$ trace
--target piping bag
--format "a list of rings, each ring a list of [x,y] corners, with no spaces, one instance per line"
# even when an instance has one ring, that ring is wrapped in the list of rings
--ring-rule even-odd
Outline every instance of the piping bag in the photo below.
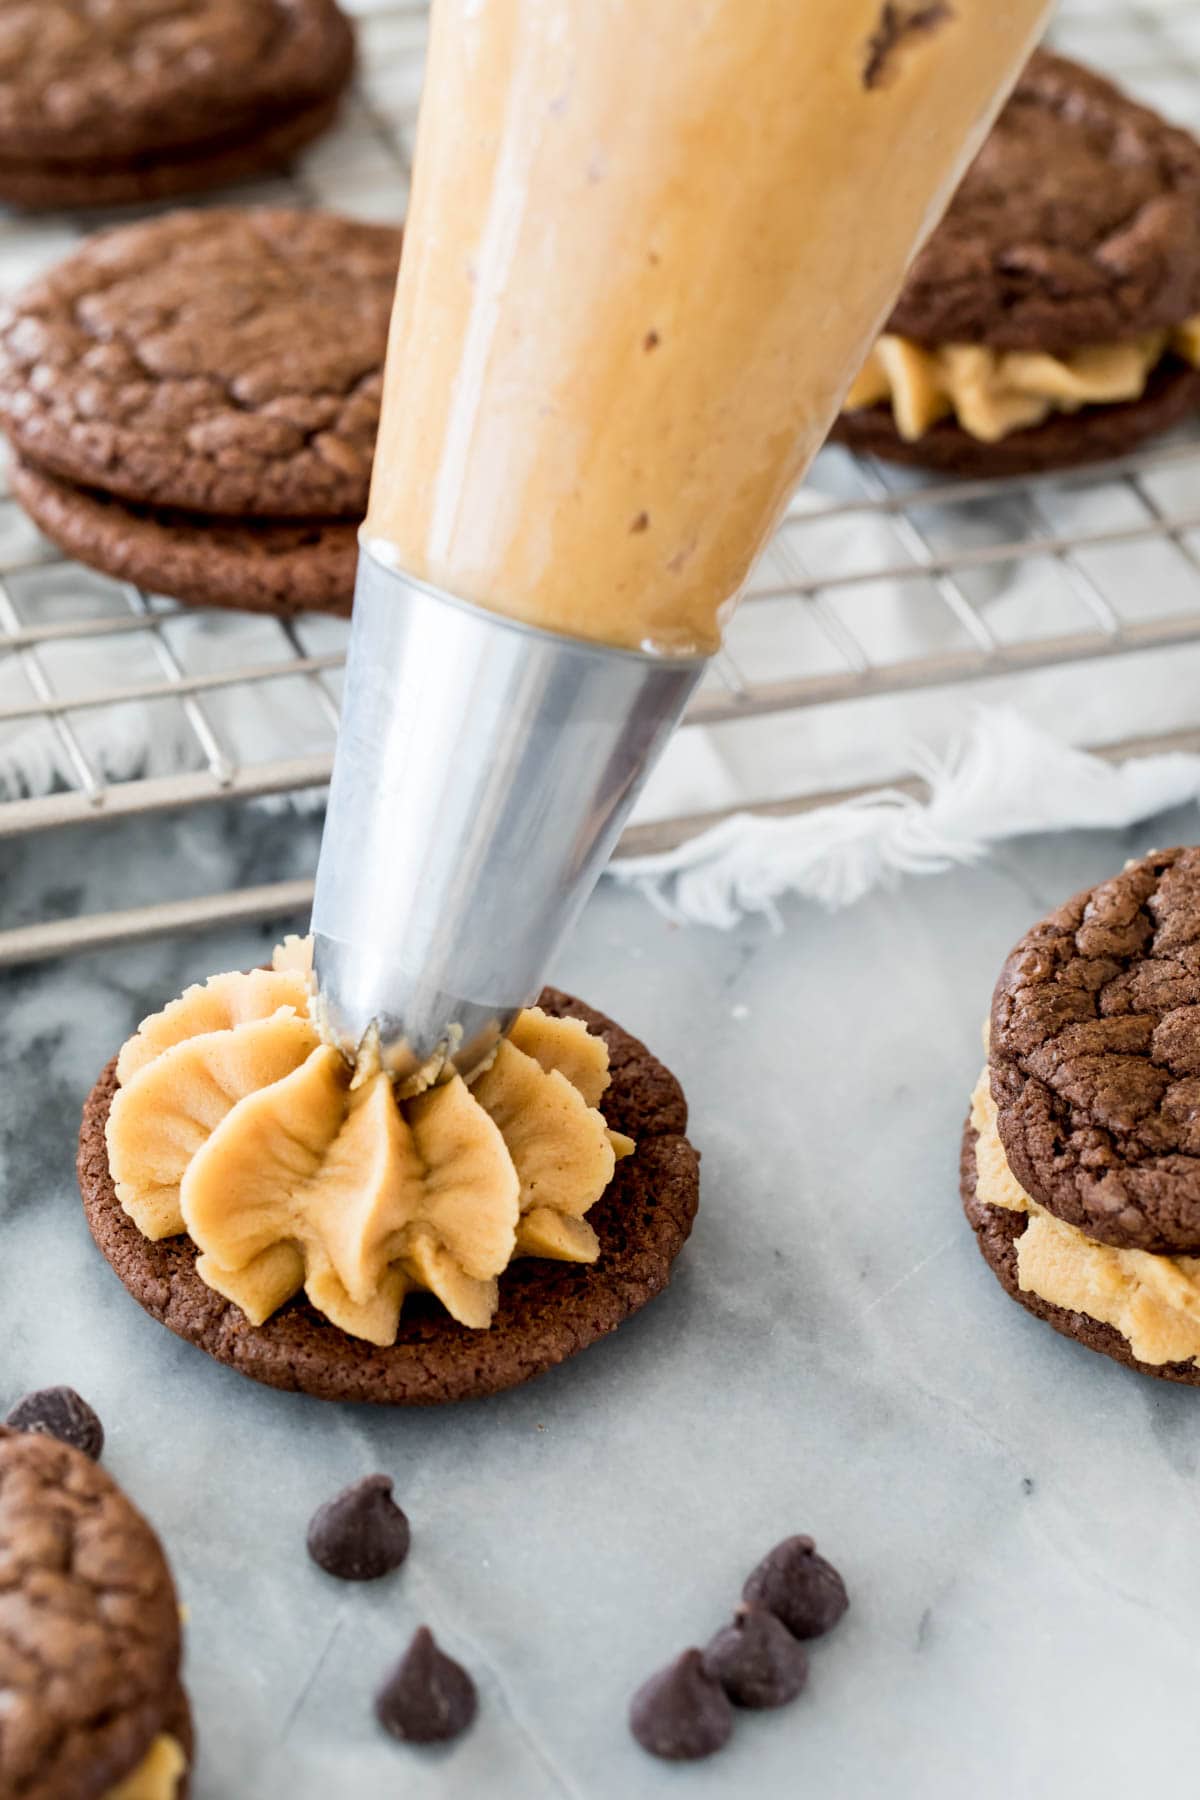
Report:
[[[397,1079],[420,1082],[477,1067],[541,987],[548,963],[591,892],[641,786],[720,641],[721,625],[888,312],[912,254],[939,217],[1046,20],[1044,0],[434,0],[412,196],[386,366],[370,506],[363,529],[341,721],[313,907],[314,959],[323,1032],[353,1060],[368,1048]]]

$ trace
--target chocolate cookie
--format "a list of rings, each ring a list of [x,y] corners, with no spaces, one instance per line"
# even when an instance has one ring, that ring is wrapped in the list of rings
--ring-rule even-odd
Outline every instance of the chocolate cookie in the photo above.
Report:
[[[928,350],[956,344],[1063,357],[1094,346],[1130,343],[1157,332],[1170,332],[1200,313],[1200,144],[1088,68],[1041,50],[1035,54],[938,228],[917,257],[885,330]],[[936,424],[914,443],[900,437],[887,404],[842,414],[831,436],[858,451],[969,476],[1004,475],[1057,468],[1117,456],[1145,436],[1168,427],[1200,404],[1200,384],[1186,359],[1165,358],[1140,399],[1051,414],[1045,423],[986,444],[949,419]]]
[[[672,1265],[690,1233],[698,1202],[698,1156],[686,1137],[687,1107],[678,1082],[640,1042],[598,1012],[552,988],[538,1002],[550,1014],[582,1018],[609,1046],[611,1083],[603,1099],[607,1122],[636,1140],[636,1153],[618,1162],[612,1183],[587,1215],[601,1242],[601,1256],[593,1266],[528,1258],[514,1263],[500,1279],[500,1307],[491,1329],[476,1332],[457,1325],[430,1297],[418,1294],[406,1301],[396,1344],[380,1349],[342,1333],[299,1296],[259,1328],[202,1282],[195,1269],[196,1251],[186,1236],[152,1242],[143,1237],[117,1201],[108,1163],[105,1126],[115,1087],[115,1062],[105,1070],[84,1107],[77,1167],[85,1212],[95,1241],[136,1300],[170,1329],[256,1381],[329,1399],[397,1404],[433,1404],[497,1393],[542,1373],[611,1331],[668,1285]]]
[[[968,1118],[964,1131],[960,1167],[960,1192],[964,1211],[983,1256],[1009,1295],[1036,1317],[1051,1325],[1057,1332],[1139,1372],[1173,1382],[1200,1386],[1200,1369],[1194,1361],[1149,1365],[1135,1358],[1128,1342],[1116,1329],[1087,1315],[1046,1302],[1036,1293],[1020,1288],[1016,1247],[1029,1223],[1029,1215],[980,1203],[976,1191],[976,1134]]]
[[[22,1434],[0,1427],[0,1793],[26,1800],[99,1800],[138,1767],[160,1733],[171,1734],[190,1761],[192,1725],[179,1681],[180,1633],[178,1604],[171,1575],[152,1529],[99,1466],[72,1448],[42,1434]]]
[[[9,489],[41,531],[71,557],[110,576],[196,606],[242,608],[285,616],[308,609],[349,615],[358,556],[357,527],[351,522],[204,518],[186,512],[143,507],[64,482],[18,457],[9,466]]]
[[[96,235],[0,311],[0,422],[22,456],[57,477],[135,502],[223,516],[328,519],[362,515],[378,418],[382,356],[400,252],[398,231],[315,211],[230,209],[180,211]]]
[[[333,0],[104,0],[9,0],[0,41],[0,199],[19,206],[79,207],[144,202],[210,187],[280,165],[330,123],[354,65],[352,28]]]
[[[1157,1253],[1197,1254],[1200,1244],[1200,848],[1155,852],[1066,903],[1021,938],[1001,972],[991,1007],[990,1073],[1001,1139],[1012,1172],[1033,1200],[1099,1242]]]
[[[280,612],[312,607],[348,610],[356,560],[355,530],[366,508],[389,316],[401,243],[399,230],[310,211],[225,209],[171,214],[99,235],[0,311],[0,420],[18,453],[12,489],[47,535],[68,552],[106,573],[193,603],[239,605]]]

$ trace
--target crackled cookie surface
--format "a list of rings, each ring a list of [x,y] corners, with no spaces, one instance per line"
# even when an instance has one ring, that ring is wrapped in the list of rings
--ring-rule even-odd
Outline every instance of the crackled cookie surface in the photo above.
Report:
[[[1116,85],[1077,62],[1040,50],[1031,61],[938,228],[915,261],[888,323],[889,331],[923,342],[986,342],[998,348],[1066,352],[1082,344],[1127,339],[1141,330],[1171,326],[1200,309],[1200,148],[1192,136],[1129,98]]]
[[[376,431],[388,314],[401,248],[401,230],[313,211],[228,208],[169,214],[97,236],[0,310],[0,421],[16,449],[11,490],[43,532],[68,553],[109,575],[192,604],[241,607],[287,615],[311,608],[349,613]]]
[[[0,314],[0,419],[17,449],[38,466],[66,480],[132,501],[227,517],[360,518],[365,506],[378,413],[382,358],[400,248],[399,231],[318,212],[230,208],[177,212],[98,235],[30,286]]]
[[[0,1429],[0,1793],[24,1800],[183,1800],[192,1736],[187,1704],[179,1685],[180,1631],[178,1602],[171,1576],[154,1533],[105,1472],[81,1453],[49,1437]]]
[[[1101,1242],[1158,1253],[1200,1252],[1200,848],[1156,852],[1068,902],[1025,935],[1005,963],[992,1003],[990,1065],[1000,1135],[1013,1174],[1038,1205]]]

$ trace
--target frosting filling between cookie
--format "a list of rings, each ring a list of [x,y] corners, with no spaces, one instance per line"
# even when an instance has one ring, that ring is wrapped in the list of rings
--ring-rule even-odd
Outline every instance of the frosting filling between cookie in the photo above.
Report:
[[[954,344],[928,349],[892,333],[880,337],[846,397],[842,411],[853,411],[890,402],[897,432],[905,442],[917,442],[937,423],[951,415],[967,434],[984,443],[996,443],[1015,431],[1037,427],[1056,412],[1074,412],[1085,406],[1121,404],[1141,398],[1152,371],[1168,353],[1200,368],[1200,318],[1199,314],[1174,330],[1149,333],[1129,342],[1086,347],[1062,357],[1039,352],[996,351],[981,345]]]
[[[168,1733],[162,1733],[152,1743],[146,1755],[134,1770],[114,1788],[109,1790],[103,1800],[173,1800],[187,1765],[184,1751],[176,1739]]]
[[[979,1203],[1028,1214],[1031,1221],[1016,1242],[1019,1286],[1052,1305],[1083,1314],[1120,1332],[1136,1359],[1151,1366],[1200,1359],[1200,1257],[1162,1256],[1098,1243],[1038,1205],[1020,1185],[1010,1167],[999,1132],[996,1106],[986,1064],[972,1097],[971,1124],[976,1133],[976,1192]]]
[[[394,1342],[405,1295],[416,1288],[432,1292],[460,1324],[480,1329],[490,1325],[498,1303],[498,1278],[514,1257],[525,1255],[586,1263],[596,1260],[600,1245],[585,1215],[608,1186],[617,1159],[635,1149],[630,1139],[609,1130],[598,1107],[609,1081],[607,1046],[578,1020],[551,1018],[534,1007],[523,1012],[487,1067],[466,1083],[459,1075],[408,1098],[367,1058],[352,1069],[317,1029],[309,947],[292,939],[277,952],[271,969],[216,975],[145,1021],[117,1059],[118,1087],[105,1128],[110,1168],[120,1204],[145,1236],[154,1240],[186,1232],[199,1250],[198,1275],[258,1326],[303,1287],[310,1302],[342,1331],[381,1346]]]

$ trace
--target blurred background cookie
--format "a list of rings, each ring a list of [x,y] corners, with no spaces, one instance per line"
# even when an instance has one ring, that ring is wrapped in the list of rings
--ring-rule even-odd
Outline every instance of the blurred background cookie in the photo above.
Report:
[[[208,189],[279,166],[330,124],[354,66],[354,32],[333,0],[103,0],[6,0],[0,7],[0,200],[24,208],[72,208],[141,203]]]
[[[49,1436],[0,1428],[0,1794],[31,1800],[130,1800],[153,1794],[186,1800],[193,1734],[188,1705],[179,1677],[181,1646],[179,1607],[172,1576],[153,1530],[104,1471],[81,1452]]]
[[[1117,456],[1146,436],[1172,425],[1200,403],[1200,144],[1088,69],[1047,52],[1038,52],[936,231],[915,263],[891,319],[851,391],[832,437],[858,451],[960,474],[987,476],[1057,468]]]
[[[390,308],[401,244],[400,229],[307,211],[222,209],[175,213],[100,234],[0,311],[0,421],[17,452],[12,489],[42,530],[71,555],[108,574],[191,603],[287,612],[303,609],[349,610],[353,586],[357,525],[365,511]]]

